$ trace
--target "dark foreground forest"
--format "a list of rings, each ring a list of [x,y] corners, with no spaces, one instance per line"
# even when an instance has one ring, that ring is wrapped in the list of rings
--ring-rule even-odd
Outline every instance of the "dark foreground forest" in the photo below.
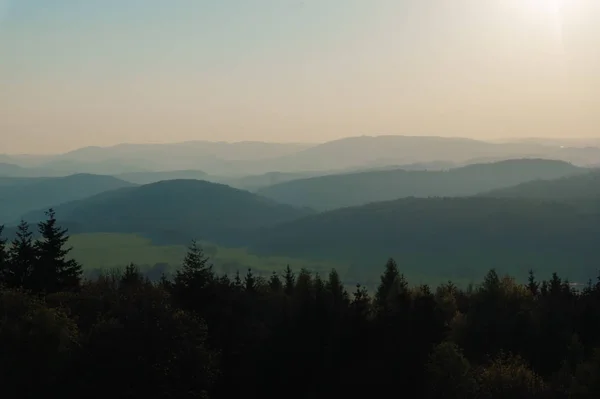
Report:
[[[461,289],[450,282],[439,287],[413,286],[402,276],[402,263],[390,259],[382,270],[380,286],[372,294],[359,286],[348,294],[335,270],[323,277],[304,270],[296,274],[289,269],[266,280],[254,276],[251,271],[232,278],[215,274],[199,246],[192,244],[182,266],[173,278],[151,283],[132,264],[120,272],[111,272],[93,281],[82,281],[82,267],[68,257],[68,235],[57,224],[52,211],[38,227],[42,239],[33,241],[29,226],[22,224],[14,242],[0,242],[0,395],[4,398],[72,397],[91,398],[370,398],[595,398],[600,396],[600,280],[578,290],[555,274],[546,281],[537,281],[533,273],[525,286],[490,270],[480,285]]]

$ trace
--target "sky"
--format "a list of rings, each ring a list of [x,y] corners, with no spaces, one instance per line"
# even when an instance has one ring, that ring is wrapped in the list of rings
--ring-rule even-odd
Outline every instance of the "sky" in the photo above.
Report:
[[[506,137],[600,137],[600,0],[0,0],[0,153],[46,153],[66,151],[83,146],[197,140],[236,141],[322,142],[347,136],[390,134],[455,136],[491,139]]]

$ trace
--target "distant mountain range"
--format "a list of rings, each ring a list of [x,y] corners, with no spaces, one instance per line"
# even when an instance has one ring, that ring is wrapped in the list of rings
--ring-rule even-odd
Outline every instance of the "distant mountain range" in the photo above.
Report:
[[[212,176],[241,178],[250,175],[260,175],[273,172],[286,173],[338,173],[343,171],[360,170],[398,165],[440,163],[461,165],[485,161],[496,161],[523,157],[555,159],[582,165],[600,164],[600,148],[591,146],[578,148],[573,146],[561,146],[548,142],[529,141],[504,143],[493,143],[461,138],[397,136],[362,136],[341,139],[321,144],[292,144],[249,142],[232,143],[206,142],[195,142],[168,144],[126,144],[110,147],[89,147],[63,154],[51,156],[0,156],[2,162],[26,168],[35,168],[28,171],[0,171],[0,175],[13,176],[17,173],[26,173],[28,177],[66,175],[76,173],[87,173],[117,175],[127,173],[198,170]]]
[[[259,194],[282,203],[313,208],[317,210],[329,210],[349,206],[363,205],[368,203],[398,199],[403,197],[468,196],[495,189],[512,186],[521,183],[539,179],[551,179],[585,172],[588,170],[560,161],[533,159],[520,159],[487,164],[477,164],[444,171],[419,171],[391,170],[331,175],[291,181],[266,187],[258,190]]]
[[[10,225],[6,232],[11,235],[20,216],[33,223],[44,219],[43,211],[51,206],[56,210],[60,223],[74,233],[95,232],[140,234],[162,244],[186,244],[193,238],[223,246],[244,248],[254,254],[343,263],[350,266],[349,281],[367,281],[379,275],[379,266],[389,255],[397,258],[402,271],[413,276],[475,280],[491,267],[523,277],[530,267],[546,274],[556,271],[580,282],[594,276],[600,259],[596,241],[600,233],[599,173],[561,161],[538,159],[518,159],[446,169],[446,161],[413,165],[417,170],[388,170],[391,166],[373,166],[377,170],[306,178],[315,172],[271,173],[246,177],[223,176],[234,184],[259,187],[255,193],[204,180],[215,177],[196,170],[152,172],[133,172],[116,177],[84,174],[61,177],[26,178],[22,177],[0,177],[0,219]],[[282,183],[282,179],[298,179]]]

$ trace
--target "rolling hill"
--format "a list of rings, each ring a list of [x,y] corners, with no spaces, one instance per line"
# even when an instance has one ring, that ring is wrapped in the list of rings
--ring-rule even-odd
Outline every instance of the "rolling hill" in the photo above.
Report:
[[[45,171],[53,176],[83,173],[118,175],[124,173],[164,171],[201,170],[209,175],[235,177],[247,175],[259,175],[276,171],[282,173],[313,172],[323,173],[385,167],[392,165],[427,164],[442,161],[449,164],[471,164],[473,159],[488,160],[503,160],[522,157],[557,159],[585,166],[600,162],[600,149],[596,147],[562,147],[552,142],[514,142],[494,143],[462,138],[388,135],[350,137],[319,144],[244,142],[233,143],[200,141],[162,144],[122,144],[110,147],[86,147],[63,154],[39,156],[0,156],[0,161],[21,166],[34,167]]]
[[[196,180],[170,180],[137,187],[131,187],[107,192],[85,199],[68,203],[54,207],[60,222],[73,227],[75,232],[106,232],[142,234],[158,243],[177,244],[187,243],[191,238],[229,245],[245,245],[258,228],[293,220],[312,213],[311,211],[277,203],[246,191],[235,189],[225,185]],[[43,218],[43,213],[39,211],[26,215],[26,220],[34,222]]]
[[[39,177],[56,177],[63,176],[66,174],[54,170],[43,168],[25,167],[14,164],[6,163],[0,163],[0,177],[28,178]]]
[[[134,186],[130,183],[110,176],[79,174],[65,177],[49,178],[33,178],[29,179],[19,178],[6,178],[0,179],[0,221],[7,223],[14,222],[29,212],[92,196],[107,191]]]
[[[212,177],[213,181],[220,182],[231,186],[237,188],[253,192],[257,191],[262,188],[276,184],[306,178],[324,175],[328,172],[292,172],[288,173],[278,172],[270,172],[265,174],[242,176],[244,177]]]
[[[592,170],[586,173],[549,180],[539,180],[522,183],[518,185],[506,188],[494,190],[479,195],[482,197],[511,198],[526,198],[535,199],[580,201],[578,200],[600,200],[600,170]]]
[[[279,202],[299,206],[304,206],[319,210],[327,210],[407,197],[454,196],[468,196],[498,188],[507,187],[524,182],[539,179],[551,179],[585,172],[586,170],[561,161],[534,159],[519,159],[486,164],[477,164],[444,171],[425,171],[389,170],[324,176],[292,181],[267,187],[259,190],[259,194]]]
[[[248,142],[229,143],[225,142],[191,141],[193,142],[158,144],[124,144],[108,147],[87,147],[56,156],[42,165],[47,167],[74,170],[97,170],[104,174],[115,174],[137,172],[160,171],[202,170],[208,173],[217,175],[234,173],[241,174],[251,173],[235,166],[239,162],[243,163],[285,156],[309,148],[312,144]]]
[[[447,279],[479,279],[489,268],[497,268],[500,273],[510,273],[520,278],[525,278],[528,270],[533,269],[546,275],[556,271],[582,283],[596,275],[600,257],[597,247],[600,233],[600,214],[586,212],[570,204],[516,199],[472,198],[434,198],[426,199],[410,198],[336,210],[314,215],[267,229],[256,235],[250,249],[256,253],[320,260],[334,260],[339,263],[346,262],[350,265],[349,277],[357,281],[373,282],[377,277],[375,270],[388,257],[395,257],[403,272],[409,275],[429,276],[440,281]]]
[[[167,180],[210,180],[210,176],[206,173],[198,170],[181,170],[179,171],[146,172],[139,172],[119,174],[116,177],[129,182],[142,185],[154,183]]]

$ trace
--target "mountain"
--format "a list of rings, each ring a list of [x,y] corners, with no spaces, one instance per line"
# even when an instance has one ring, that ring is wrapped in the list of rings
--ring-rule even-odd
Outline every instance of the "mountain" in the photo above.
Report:
[[[193,141],[182,143],[156,144],[122,144],[110,147],[87,147],[57,156],[54,162],[67,162],[80,165],[93,164],[120,165],[121,172],[114,170],[110,174],[135,172],[140,171],[163,171],[202,170],[211,174],[248,174],[243,168],[231,167],[238,162],[248,162],[285,156],[309,148],[311,144],[249,142],[228,143],[224,142]]]
[[[22,178],[35,177],[53,177],[62,176],[63,174],[58,171],[53,170],[44,168],[25,167],[14,164],[4,163],[0,163],[0,177],[18,177]]]
[[[52,178],[46,177],[12,177],[0,176],[0,187],[5,187],[24,186],[29,185],[33,183],[46,180]]]
[[[278,172],[271,172],[263,174],[238,177],[233,177],[229,178],[225,177],[214,177],[215,181],[219,181],[230,186],[254,192],[264,187],[285,182],[297,180],[327,174],[327,172],[292,172],[288,173]]]
[[[17,165],[6,163],[0,163],[0,176],[22,176],[22,174],[26,173],[26,169]]]
[[[63,159],[55,159],[38,166],[38,169],[42,168],[46,170],[51,171],[56,174],[66,174],[64,175],[83,173],[87,174],[110,175],[125,173],[146,172],[148,169],[139,166],[129,160],[117,158],[111,158],[100,161]]]
[[[192,238],[231,245],[245,245],[250,237],[259,228],[293,220],[311,214],[311,211],[277,203],[243,190],[235,189],[225,185],[196,180],[169,180],[137,187],[131,187],[104,193],[85,199],[68,203],[54,207],[60,221],[75,227],[76,232],[109,232],[142,234],[157,241],[164,242],[187,243]],[[26,216],[27,221],[37,221],[44,217],[39,210]]]
[[[596,275],[600,257],[597,247],[597,238],[600,234],[600,214],[587,212],[569,204],[516,199],[470,198],[432,198],[426,199],[410,198],[341,209],[313,215],[267,229],[256,235],[250,249],[256,253],[304,258],[312,260],[346,262],[351,268],[350,281],[366,281],[377,278],[376,268],[388,257],[395,257],[403,273],[424,278],[453,279],[476,279],[491,268],[497,268],[499,273],[510,273],[525,279],[528,269],[547,275],[556,270],[573,280],[585,282]]]
[[[146,172],[127,173],[121,174],[115,176],[121,179],[129,182],[142,185],[154,183],[167,180],[210,180],[210,176],[206,173],[198,170],[183,170],[179,171]]]
[[[506,188],[494,190],[479,195],[483,197],[510,198],[522,198],[552,200],[600,200],[600,170],[595,169],[586,173],[549,180],[539,180],[527,182],[514,186]]]
[[[235,188],[250,191],[255,191],[266,186],[298,179],[321,175],[316,173],[290,173],[270,172],[265,174],[244,176],[242,177],[210,175],[202,171],[196,170],[182,170],[180,171],[146,172],[128,173],[116,175],[120,179],[141,185],[155,183],[160,181],[175,180],[204,180],[209,182],[225,184]]]
[[[299,206],[304,206],[319,210],[329,210],[342,207],[358,205],[407,197],[456,196],[466,196],[537,179],[547,179],[566,176],[583,172],[587,170],[564,162],[538,159],[520,159],[487,164],[477,164],[444,171],[422,171],[389,170],[324,176],[292,181],[267,187],[259,190],[259,194],[279,202]]]
[[[53,156],[20,156],[0,157],[1,161],[23,166],[47,169],[56,174],[88,173],[117,175],[124,173],[159,171],[200,170],[214,176],[240,177],[248,175],[259,175],[276,171],[280,173],[327,173],[412,164],[425,165],[442,161],[448,164],[459,164],[472,163],[471,159],[502,160],[525,157],[557,159],[581,165],[587,165],[600,162],[600,149],[592,146],[583,148],[559,146],[552,143],[522,142],[494,143],[462,138],[411,136],[388,136],[349,137],[320,144],[245,142],[234,143],[199,141],[165,144],[122,144],[110,147],[88,147]]]
[[[65,177],[51,178],[34,178],[30,179],[14,178],[0,178],[0,223],[7,223],[16,221],[25,214],[32,211],[57,205],[67,202],[88,197],[107,191],[133,186],[131,183],[109,176],[79,174]]]
[[[545,147],[540,145],[518,144],[495,144],[471,139],[415,136],[360,136],[331,141],[282,157],[251,162],[239,163],[235,167],[244,169],[249,173],[258,173],[276,170],[281,172],[351,170],[384,167],[391,165],[437,162],[441,160],[448,163],[459,162],[464,162],[477,157],[489,157],[493,156],[514,157],[532,156],[549,151],[551,147]]]

